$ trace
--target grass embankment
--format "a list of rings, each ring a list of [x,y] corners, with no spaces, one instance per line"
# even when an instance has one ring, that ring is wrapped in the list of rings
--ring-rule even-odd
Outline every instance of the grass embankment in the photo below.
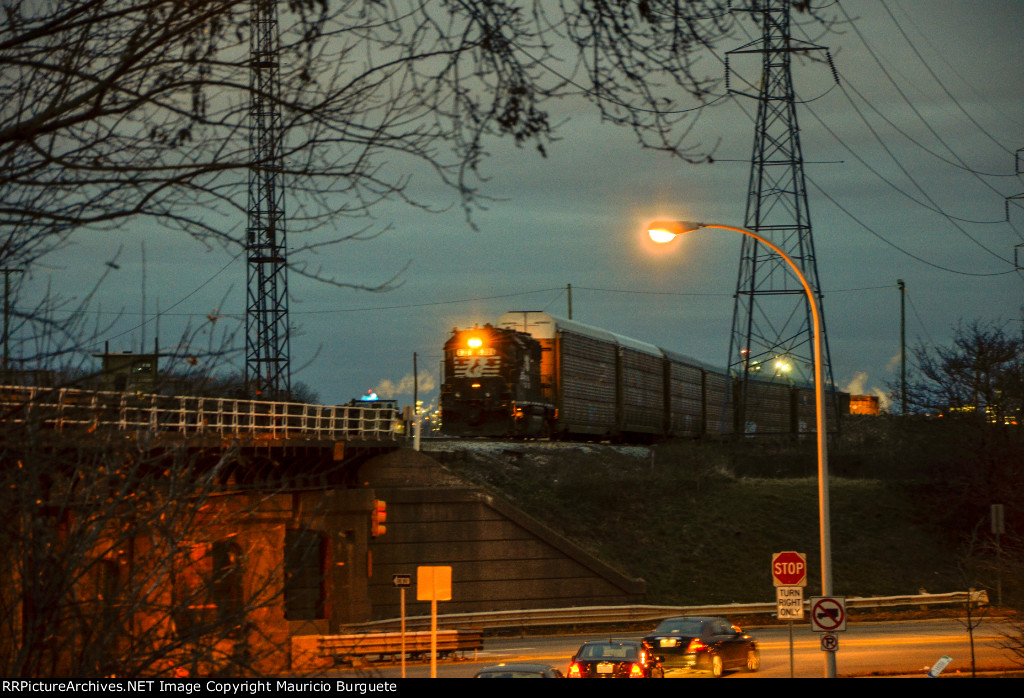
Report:
[[[490,487],[528,513],[630,576],[647,580],[647,603],[675,605],[759,602],[775,599],[769,565],[772,552],[794,550],[808,554],[809,590],[820,589],[817,477],[740,477],[735,474],[740,459],[728,444],[692,444],[654,449],[651,459],[590,447],[553,450],[529,449],[468,458],[450,465],[462,475]],[[936,513],[920,502],[913,485],[896,480],[832,478],[830,491],[834,594],[850,596],[888,595],[961,590],[968,586],[958,569],[959,546],[939,529]],[[808,460],[805,446],[792,459]],[[780,454],[765,455],[766,462]]]

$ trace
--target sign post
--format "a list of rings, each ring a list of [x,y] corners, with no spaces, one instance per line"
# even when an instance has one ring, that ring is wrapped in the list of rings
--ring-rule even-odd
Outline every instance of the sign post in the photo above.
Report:
[[[406,593],[406,589],[411,586],[411,575],[407,574],[394,574],[392,578],[393,586],[400,589],[400,608],[401,630],[401,677],[406,679],[406,614],[405,609]]]
[[[777,596],[777,618],[787,620],[789,628],[790,660],[790,672],[793,679],[795,672],[793,621],[803,619],[803,589],[807,584],[807,567],[805,554],[792,551],[786,551],[772,554],[771,570]]]
[[[417,566],[417,600],[423,601],[427,600],[431,601],[431,678],[437,678],[437,601],[446,601],[452,599],[452,566]]]
[[[836,654],[838,647],[838,637],[833,633],[845,631],[846,620],[845,597],[838,597],[825,596],[810,598],[811,630],[823,633],[821,640],[821,649],[825,653],[825,663],[828,677],[835,678]]]
[[[1000,539],[1000,535],[1005,533],[1005,516],[1003,504],[992,504],[990,508],[991,522],[992,533],[995,537],[997,557],[997,602],[999,607],[1002,607],[1002,560]]]

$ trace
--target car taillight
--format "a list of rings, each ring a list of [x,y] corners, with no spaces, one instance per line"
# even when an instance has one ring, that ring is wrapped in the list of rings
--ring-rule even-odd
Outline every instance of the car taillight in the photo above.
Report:
[[[644,670],[642,664],[633,663],[630,668],[629,677],[632,678],[644,678]]]
[[[694,638],[687,647],[686,652],[689,653],[693,653],[701,650],[706,648],[706,646],[699,638]]]
[[[581,672],[580,665],[574,661],[569,667],[567,677],[570,678],[581,678]]]

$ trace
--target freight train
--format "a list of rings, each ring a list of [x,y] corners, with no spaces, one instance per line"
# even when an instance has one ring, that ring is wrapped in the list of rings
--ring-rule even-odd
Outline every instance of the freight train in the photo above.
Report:
[[[580,438],[629,440],[733,434],[796,434],[815,431],[814,387],[754,379],[747,381],[745,415],[736,410],[740,387],[725,371],[651,344],[538,311],[511,311],[501,316],[496,324],[453,331],[444,349],[444,380],[440,394],[442,429],[446,434],[463,436]],[[842,394],[833,395],[840,399],[828,400],[830,424],[844,403]]]

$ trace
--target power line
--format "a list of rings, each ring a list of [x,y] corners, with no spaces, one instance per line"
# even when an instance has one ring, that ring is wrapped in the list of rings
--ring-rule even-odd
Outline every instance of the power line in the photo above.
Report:
[[[921,63],[938,85],[951,101],[972,124],[994,144],[1009,154],[1013,152],[1001,143],[978,122],[962,105],[933,70],[929,62],[924,59],[917,47],[907,34],[884,0],[879,0],[879,3],[883,8],[905,40],[907,45],[919,59]]]
[[[982,277],[999,276],[1015,272],[1013,269],[1001,272],[979,273],[962,271],[931,262],[890,241],[842,205],[811,178],[807,177],[808,182],[834,205],[865,230],[887,245],[907,256],[930,267],[943,271],[963,276]]]
[[[1004,275],[1011,272],[980,273],[966,272],[937,264],[915,254],[891,241],[855,215],[840,203],[811,178],[807,177],[808,181],[833,204],[869,233],[888,246],[915,260],[938,270],[960,275],[980,277]],[[907,194],[887,180],[843,142],[841,138],[820,119],[814,111],[809,109],[817,121],[844,147],[849,151],[871,171],[876,174],[888,185],[905,195]],[[753,124],[754,119],[748,110],[736,100],[732,101]],[[992,221],[996,222],[1007,222],[1012,230],[1020,236],[1019,232],[1011,221]],[[952,222],[952,218],[940,210],[928,209],[939,213]],[[987,248],[985,249],[1003,261],[1007,261]],[[716,58],[724,65],[725,61],[715,54]],[[973,240],[971,236],[965,233],[967,237]]]
[[[860,30],[857,24],[849,17],[844,8],[840,4],[839,9],[850,23],[854,31],[880,70],[900,97],[937,141],[948,151],[963,168],[970,172],[972,170],[941,135],[937,131],[908,97],[899,85],[893,78],[890,72],[886,67],[877,53]],[[991,188],[989,184],[979,177],[979,181]],[[1006,150],[1005,146],[999,146],[1012,155],[1012,151]],[[946,91],[940,81],[940,86]],[[929,68],[926,63],[926,68],[931,72]]]
[[[419,303],[398,304],[385,306],[368,306],[356,308],[298,311],[292,310],[290,315],[317,315],[399,310],[462,304],[547,293],[558,292],[545,307],[565,296],[565,287],[547,287],[485,296],[466,297]],[[731,298],[733,294],[724,292],[692,292],[644,290],[632,288],[588,287],[574,285],[572,290],[599,293],[650,296]],[[81,310],[55,311],[67,315],[128,316],[135,314],[121,311]],[[825,289],[824,292],[830,294],[869,291],[890,288],[891,284],[845,288]],[[162,317],[210,317],[209,313],[199,312],[188,313],[184,312],[172,313],[160,310],[158,314]],[[244,316],[236,313],[218,313],[217,318],[222,319],[242,320]],[[111,338],[116,338],[137,330],[143,325],[141,323]],[[146,323],[154,321],[150,318]]]
[[[844,75],[842,92],[857,115],[878,143],[907,178],[923,196],[925,201],[919,200],[882,174],[854,149],[850,146],[812,109],[807,107],[811,114],[832,137],[866,168],[888,186],[914,203],[942,216],[962,234],[975,244],[1002,262],[1009,263],[1008,259],[984,244],[961,227],[958,222],[985,224],[1008,223],[1010,229],[1020,238],[1021,234],[1006,215],[1003,220],[971,220],[950,215],[933,199],[903,164],[903,158],[898,157],[868,120],[856,102],[847,91],[847,86],[859,97],[861,101],[898,132],[919,148],[949,165],[970,172],[986,187],[1004,199],[1004,195],[981,178],[988,175],[970,167],[961,159],[915,107],[893,78],[856,24],[843,9],[844,15],[869,53],[892,85],[934,136],[952,154],[956,162],[944,157],[925,146],[886,116],[876,107]],[[930,262],[889,241],[840,206],[843,211],[885,243],[915,259],[941,270],[970,275],[976,275],[951,269]],[[955,101],[944,85],[943,90]],[[980,128],[979,124],[971,117],[971,122]],[[833,197],[826,195],[832,202],[837,203]],[[923,57],[915,49],[915,53],[924,61]],[[929,72],[941,83],[929,67]],[[816,183],[818,190],[823,191]]]
[[[946,164],[950,166],[970,173],[979,177],[1017,177],[1017,173],[1010,172],[1000,173],[984,172],[968,166],[961,162],[957,162],[941,155],[925,145],[888,117],[869,100],[850,80],[847,76],[843,73],[843,84],[855,93],[859,99],[892,128],[921,150]],[[847,99],[852,102],[852,98],[847,94]]]
[[[883,175],[863,158],[849,145],[808,106],[808,110],[827,132],[844,148],[873,174],[894,190],[921,207],[938,214],[945,218],[962,234],[979,247],[1001,261],[1009,263],[1008,259],[1000,255],[985,245],[961,227],[958,222],[965,222],[987,224],[1006,222],[1004,220],[994,221],[972,221],[952,216],[944,211],[925,190],[923,186],[916,180],[875,130],[867,121],[854,102],[850,100],[851,105],[867,126],[878,143],[885,151],[900,170],[925,198],[928,204],[918,200]]]

